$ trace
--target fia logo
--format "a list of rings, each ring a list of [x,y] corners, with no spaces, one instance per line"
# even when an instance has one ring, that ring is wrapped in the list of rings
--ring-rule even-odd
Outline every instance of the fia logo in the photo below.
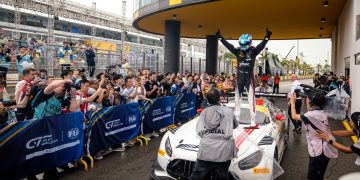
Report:
[[[78,137],[79,133],[79,129],[77,128],[72,128],[74,129],[70,129],[67,133],[67,137],[70,139],[74,139]]]
[[[171,112],[171,106],[167,106],[166,108],[166,112],[169,113]]]
[[[132,115],[130,116],[129,117],[128,121],[129,123],[130,124],[136,122],[136,115]]]

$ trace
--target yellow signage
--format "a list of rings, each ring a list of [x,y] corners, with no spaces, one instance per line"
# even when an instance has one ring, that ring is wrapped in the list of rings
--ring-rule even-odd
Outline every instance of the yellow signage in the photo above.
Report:
[[[115,43],[100,41],[93,41],[92,43],[92,47],[95,48],[96,48],[101,51],[101,50],[104,51],[116,51],[116,45]]]
[[[123,49],[124,52],[126,53],[130,53],[130,47],[128,45],[124,44]]]
[[[169,6],[177,5],[182,3],[182,0],[169,0]]]
[[[270,170],[267,168],[253,168],[253,174],[270,174]]]
[[[233,67],[237,67],[237,59],[231,59],[231,60]]]

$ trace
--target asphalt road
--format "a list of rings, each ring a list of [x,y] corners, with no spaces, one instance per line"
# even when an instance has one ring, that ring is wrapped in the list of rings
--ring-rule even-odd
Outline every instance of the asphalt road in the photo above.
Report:
[[[161,137],[151,139],[148,146],[144,147],[136,146],[128,148],[125,152],[114,152],[105,156],[103,160],[95,161],[95,167],[85,172],[81,169],[76,169],[72,171],[61,173],[61,179],[113,179],[136,180],[143,180],[149,179],[150,171],[152,165],[157,156],[157,152],[161,139]],[[284,180],[301,180],[306,179],[307,174],[308,160],[307,144],[305,137],[305,131],[300,135],[290,133],[290,138],[289,145],[282,159],[281,165],[285,172],[277,179]],[[346,154],[339,152],[339,158],[330,161],[326,174],[327,180],[336,179],[345,174],[352,172],[359,171],[359,169],[354,163],[356,156],[352,154]],[[331,129],[346,129],[340,121],[331,120],[330,125]],[[287,107],[284,99],[275,99],[275,105],[283,109],[287,109]],[[280,91],[285,92],[289,91],[291,84],[289,81],[281,83]],[[349,146],[352,142],[350,138],[337,138],[338,141]],[[302,82],[306,84],[311,84],[311,80],[303,80]],[[293,126],[291,126],[292,131]]]

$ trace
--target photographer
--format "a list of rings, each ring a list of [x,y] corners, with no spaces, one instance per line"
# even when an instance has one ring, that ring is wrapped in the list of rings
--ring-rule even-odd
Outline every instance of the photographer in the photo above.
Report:
[[[360,112],[356,112],[351,115],[351,119],[350,123],[353,129],[353,130],[350,131],[346,130],[335,131],[331,131],[331,134],[335,136],[346,137],[357,136],[358,140],[357,143],[353,144],[349,146],[345,146],[335,141],[327,134],[320,131],[319,130],[317,136],[323,140],[327,142],[337,149],[345,153],[354,153],[358,156],[355,162],[356,165],[360,166]]]
[[[331,134],[329,127],[328,119],[326,114],[323,109],[325,102],[325,95],[320,92],[316,92],[308,96],[307,101],[306,99],[308,109],[307,113],[301,115],[296,113],[296,104],[297,98],[294,92],[290,98],[291,108],[291,115],[293,120],[299,121],[303,121],[305,125],[306,131],[306,137],[308,146],[309,158],[308,173],[307,178],[311,180],[317,180],[324,179],[324,175],[330,158],[338,158],[337,150],[328,143],[328,142],[318,138],[317,136],[317,132],[322,132],[328,135],[331,139],[335,139]]]
[[[201,112],[199,120],[197,121],[196,130],[197,133],[201,138],[199,146],[199,150],[197,156],[197,160],[193,171],[189,180],[196,180],[211,179],[212,174],[217,179],[225,180],[228,179],[228,171],[230,163],[236,153],[235,150],[235,145],[233,137],[233,130],[238,126],[238,122],[235,117],[234,112],[230,109],[220,105],[220,91],[213,87],[207,94],[207,99],[210,105]]]
[[[75,89],[71,87],[71,82],[72,83],[70,79],[65,79],[67,80],[56,80],[51,83],[43,90],[42,90],[37,94],[32,103],[32,107],[35,108],[34,118],[40,119],[41,118],[54,115],[61,114],[63,105],[64,106],[68,106],[70,112],[75,112],[77,108],[76,97],[76,91]]]
[[[90,96],[88,95],[89,87],[89,81],[85,80],[80,80],[79,85],[80,89],[76,96],[77,108],[78,106],[77,111],[83,112],[85,114],[88,110],[89,112],[89,103],[93,101],[103,90],[101,87],[102,87],[105,81],[105,77],[103,74],[99,83],[99,86],[96,92]]]
[[[10,97],[7,92],[5,86],[5,73],[2,71],[0,71],[0,127],[3,125],[9,124],[12,122],[16,122],[15,114],[13,111],[16,107],[16,102],[11,100],[10,101]]]

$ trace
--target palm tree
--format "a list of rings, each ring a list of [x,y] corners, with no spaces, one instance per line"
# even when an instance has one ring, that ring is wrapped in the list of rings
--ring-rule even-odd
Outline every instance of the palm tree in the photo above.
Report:
[[[296,68],[296,64],[295,60],[289,60],[289,66],[292,68],[293,72],[291,73],[295,74]]]
[[[285,59],[284,59],[280,62],[281,64],[285,69],[284,73],[285,71],[287,75],[288,73],[289,75],[289,62],[290,64],[289,60]]]
[[[323,67],[320,63],[316,65],[316,67],[318,71],[319,74],[320,72],[320,71]]]
[[[325,72],[326,72],[331,68],[329,64],[325,64],[324,67]]]

